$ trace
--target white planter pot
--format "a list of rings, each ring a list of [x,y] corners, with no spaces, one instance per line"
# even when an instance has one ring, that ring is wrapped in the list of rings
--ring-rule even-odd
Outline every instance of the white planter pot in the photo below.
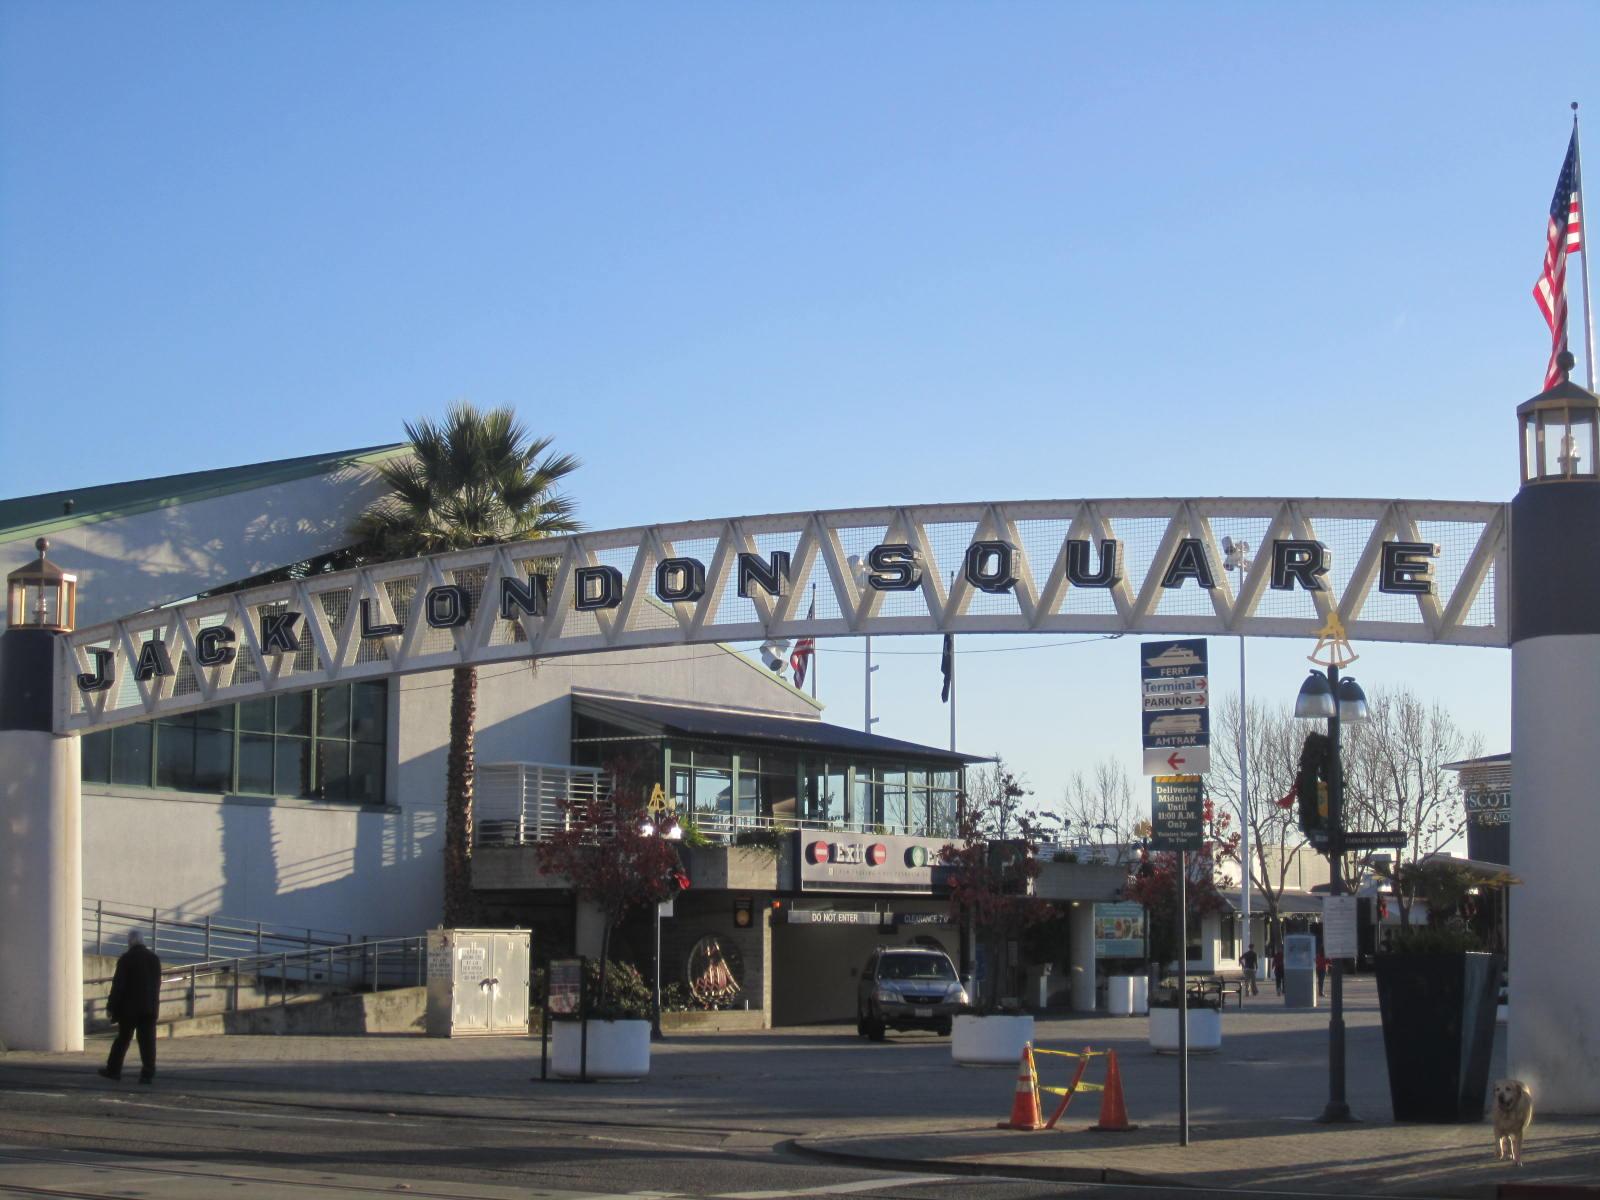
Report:
[[[1113,976],[1109,978],[1107,987],[1108,999],[1108,1011],[1110,1015],[1142,1015],[1148,1011],[1148,977],[1142,976]]]
[[[1188,1021],[1188,1047],[1191,1052],[1212,1052],[1221,1048],[1221,1013],[1212,1008],[1191,1008],[1187,1011]],[[1158,1053],[1175,1053],[1179,1050],[1178,1008],[1150,1008],[1149,1013],[1149,1045]]]
[[[980,1016],[963,1014],[954,1018],[951,1044],[953,1061],[959,1065],[985,1066],[994,1065],[1014,1065],[1018,1063],[1024,1046],[1032,1041],[1034,1036],[1034,1018],[1029,1015],[1000,1015]]]
[[[646,1020],[588,1020],[587,1073],[591,1079],[635,1079],[648,1075],[650,1062],[650,1022]],[[574,1021],[557,1021],[552,1023],[551,1065],[554,1075],[564,1078],[580,1078],[581,1053],[581,1023]]]

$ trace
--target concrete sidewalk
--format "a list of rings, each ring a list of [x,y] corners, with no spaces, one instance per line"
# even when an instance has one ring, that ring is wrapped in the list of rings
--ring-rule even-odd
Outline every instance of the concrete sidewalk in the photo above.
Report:
[[[1495,1161],[1491,1126],[1431,1126],[1366,1123],[1333,1127],[1302,1121],[1266,1119],[1191,1126],[1191,1145],[1180,1147],[1176,1125],[1143,1124],[1135,1131],[1117,1134],[1091,1132],[1094,1108],[1069,1112],[1056,1130],[1027,1133],[974,1124],[931,1127],[926,1121],[868,1135],[818,1134],[797,1139],[796,1148],[811,1155],[857,1165],[896,1170],[1022,1176],[1066,1182],[1151,1183],[1247,1190],[1286,1190],[1365,1197],[1600,1196],[1600,1120],[1555,1119],[1539,1123],[1521,1169]]]

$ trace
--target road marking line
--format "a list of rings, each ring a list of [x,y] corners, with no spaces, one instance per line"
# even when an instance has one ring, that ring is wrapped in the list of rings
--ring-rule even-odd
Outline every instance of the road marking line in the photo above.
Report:
[[[873,1179],[798,1189],[793,1188],[768,1191],[752,1191],[716,1194],[711,1200],[782,1200],[787,1197],[846,1194],[871,1191],[917,1184],[949,1181],[961,1177],[941,1174],[914,1174],[912,1175],[886,1176]]]
[[[60,1098],[65,1098],[66,1093],[60,1093],[41,1091],[33,1091],[18,1089],[8,1089],[6,1094],[11,1095],[35,1096],[39,1097]]]
[[[259,1117],[274,1120],[298,1121],[324,1123],[368,1125],[402,1128],[425,1128],[425,1123],[394,1120],[370,1120],[358,1118],[322,1117],[256,1111],[252,1109],[227,1110],[151,1103],[102,1097],[104,1103],[161,1110],[180,1111],[184,1113],[206,1113],[248,1119]]]

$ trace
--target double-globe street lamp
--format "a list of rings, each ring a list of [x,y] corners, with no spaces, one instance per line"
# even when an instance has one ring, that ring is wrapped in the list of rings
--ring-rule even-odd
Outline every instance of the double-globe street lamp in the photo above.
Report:
[[[1331,618],[1310,660],[1326,670],[1311,672],[1301,686],[1294,710],[1298,719],[1326,719],[1329,739],[1327,833],[1326,851],[1330,864],[1330,897],[1344,895],[1342,864],[1344,823],[1343,816],[1343,776],[1341,754],[1341,727],[1345,722],[1358,723],[1368,720],[1366,697],[1353,677],[1340,678],[1340,670],[1356,659],[1336,616]],[[1353,1119],[1346,1099],[1345,1034],[1343,1015],[1343,959],[1333,957],[1331,965],[1333,986],[1329,1030],[1329,1098],[1319,1121],[1326,1123],[1347,1122]],[[1315,807],[1315,795],[1307,799]]]

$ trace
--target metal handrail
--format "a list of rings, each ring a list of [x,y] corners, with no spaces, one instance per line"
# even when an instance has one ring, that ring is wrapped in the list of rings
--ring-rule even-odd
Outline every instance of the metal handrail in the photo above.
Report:
[[[181,985],[188,1016],[195,1016],[196,994],[202,979],[226,978],[228,991],[224,1012],[237,1011],[242,976],[253,975],[259,985],[275,976],[278,981],[278,1005],[289,1004],[291,980],[299,980],[302,995],[308,986],[363,988],[375,991],[426,984],[426,936],[413,936],[328,945],[308,950],[222,958],[181,965],[175,974],[163,968],[161,995],[168,997],[175,985]],[[113,983],[113,976],[84,980],[85,988]],[[270,986],[264,992],[270,1004]]]
[[[89,898],[83,903],[85,952],[105,955],[108,945],[120,953],[122,936],[130,928],[143,930],[146,944],[171,961],[205,961],[226,956],[216,953],[232,949],[246,955],[252,950],[258,955],[295,948],[305,951],[369,940],[371,936],[246,920],[219,914],[196,914],[127,902]]]

